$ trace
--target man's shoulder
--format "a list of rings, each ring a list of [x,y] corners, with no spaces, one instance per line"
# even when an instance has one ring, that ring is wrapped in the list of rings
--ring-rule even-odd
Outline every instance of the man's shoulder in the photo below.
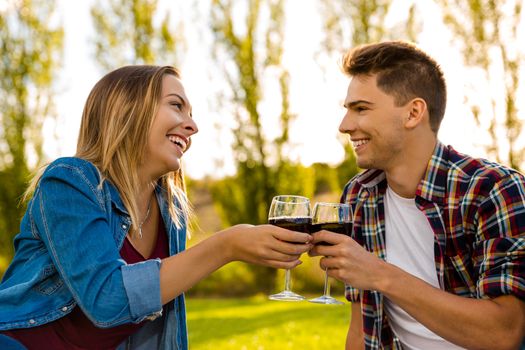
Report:
[[[496,182],[509,177],[515,177],[523,179],[525,176],[516,170],[499,163],[487,159],[474,157],[458,152],[450,146],[447,146],[448,150],[448,157],[447,161],[448,173],[448,178],[451,180],[456,180],[463,181],[467,180],[471,181],[482,180],[487,180]]]

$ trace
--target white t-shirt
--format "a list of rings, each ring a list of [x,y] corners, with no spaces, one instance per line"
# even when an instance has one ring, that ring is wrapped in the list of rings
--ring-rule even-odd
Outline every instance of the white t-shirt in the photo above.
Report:
[[[386,261],[392,264],[438,288],[439,284],[436,273],[434,255],[434,233],[424,214],[416,207],[415,199],[408,199],[400,197],[388,186],[385,199]],[[443,349],[463,349],[445,340],[428,329],[387,298],[385,298],[385,310],[389,318],[392,329],[402,343],[404,348],[409,350],[416,349],[434,350]]]

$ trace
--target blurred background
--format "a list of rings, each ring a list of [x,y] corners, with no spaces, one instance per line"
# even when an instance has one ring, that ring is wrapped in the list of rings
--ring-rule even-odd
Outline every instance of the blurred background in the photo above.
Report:
[[[524,141],[521,130],[524,119],[525,25],[522,0],[198,0],[177,1],[149,0],[0,0],[0,277],[13,255],[13,240],[26,207],[18,202],[34,170],[57,157],[74,155],[83,104],[93,85],[107,72],[125,64],[169,64],[179,67],[200,130],[184,158],[189,196],[197,213],[189,246],[224,227],[242,222],[256,224],[266,222],[270,199],[277,194],[301,194],[315,201],[338,201],[343,185],[358,172],[349,142],[336,131],[344,112],[342,105],[349,81],[338,68],[342,53],[356,45],[390,39],[408,40],[417,44],[441,64],[448,82],[448,107],[438,138],[462,152],[498,161],[519,170],[523,167]],[[189,292],[190,339],[196,347],[207,347],[196,329],[211,328],[203,319],[211,315],[209,298],[246,298],[251,312],[235,310],[230,329],[246,326],[238,314],[258,315],[256,308],[267,304],[264,296],[282,287],[282,271],[237,263],[222,268]],[[293,310],[280,309],[271,314],[274,320],[287,315],[303,315],[308,331],[305,348],[316,348],[314,338],[325,347],[327,338],[335,339],[334,347],[343,347],[349,312],[347,308],[330,311],[320,319],[332,319],[331,326],[310,324],[321,311],[303,306]],[[297,348],[301,344],[277,337],[279,346],[263,343],[275,338],[267,334],[264,322],[248,327],[249,338],[233,341],[223,318],[211,319],[222,323],[223,331],[213,331],[225,339],[224,348]],[[303,258],[304,264],[292,271],[294,290],[308,294],[322,293],[323,277],[317,259]],[[222,316],[245,304],[213,299]],[[286,324],[277,334],[297,333],[301,323]],[[342,285],[332,282],[335,295],[342,296]],[[331,337],[327,327],[338,333]],[[318,329],[316,337],[312,338],[312,329]],[[208,316],[198,316],[202,308]]]

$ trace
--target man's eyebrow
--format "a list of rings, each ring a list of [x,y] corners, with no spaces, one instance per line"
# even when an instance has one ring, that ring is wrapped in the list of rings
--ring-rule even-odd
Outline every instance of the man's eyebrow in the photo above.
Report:
[[[358,100],[354,101],[348,102],[343,105],[346,109],[350,109],[360,104],[373,105],[373,103],[365,100]]]

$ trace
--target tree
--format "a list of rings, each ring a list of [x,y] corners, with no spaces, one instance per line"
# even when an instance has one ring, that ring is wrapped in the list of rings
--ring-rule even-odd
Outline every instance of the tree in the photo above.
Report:
[[[244,26],[237,18],[234,22],[234,11],[239,11],[230,0],[212,0],[212,28],[215,36],[214,59],[221,65],[229,87],[231,105],[229,106],[236,121],[233,149],[237,171],[231,183],[218,185],[214,193],[230,193],[236,199],[230,203],[227,195],[217,195],[216,198],[225,206],[233,205],[239,207],[232,213],[229,209],[224,219],[228,225],[243,222],[261,223],[267,221],[267,215],[271,198],[278,192],[295,190],[305,195],[311,195],[314,187],[307,185],[305,178],[310,174],[309,170],[287,160],[285,153],[292,146],[289,139],[289,131],[295,117],[290,111],[288,94],[289,74],[282,64],[282,58],[284,35],[284,0],[249,0],[244,3],[246,12]],[[279,135],[274,139],[269,139],[265,134],[262,122],[265,116],[258,112],[263,99],[265,77],[272,77],[278,87],[281,105]],[[294,177],[294,181],[288,181],[290,173]],[[265,12],[267,17],[261,18]]]
[[[91,9],[91,14],[97,35],[94,40],[96,60],[106,72],[127,64],[158,64],[162,61],[169,65],[174,65],[177,61],[176,47],[183,43],[182,38],[174,33],[182,31],[182,22],[179,22],[177,31],[171,30],[170,12],[167,12],[157,28],[154,24],[154,19],[158,9],[158,0],[113,0],[105,1],[99,0]]]
[[[229,101],[229,111],[234,116],[236,125],[232,131],[234,138],[233,149],[237,171],[235,175],[218,181],[211,189],[225,224],[230,225],[245,222],[256,224],[266,223],[271,198],[278,193],[300,194],[308,196],[312,196],[315,182],[313,170],[288,160],[285,153],[293,146],[289,139],[289,131],[295,117],[290,111],[288,86],[290,77],[282,62],[285,17],[284,12],[285,0],[250,0],[236,3],[237,8],[231,0],[211,0],[211,20],[212,30],[215,37],[213,57],[222,71],[228,84],[228,89],[222,99]],[[270,76],[280,97],[279,135],[272,139],[266,135],[263,126],[263,119],[270,116],[261,114],[259,110],[264,97],[265,81],[267,84]],[[266,293],[274,287],[276,269],[256,268],[256,282]],[[244,18],[243,24],[238,18]]]
[[[53,97],[53,84],[61,59],[63,44],[63,29],[57,21],[54,1],[32,0],[22,0],[18,1],[8,1],[7,5],[0,9],[0,183],[0,255],[10,260],[13,253],[12,239],[19,231],[20,220],[25,210],[25,204],[18,204],[26,188],[31,172],[44,162],[42,126],[46,118],[52,118],[54,114]]]
[[[523,119],[518,114],[518,109],[516,104],[518,89],[520,85],[520,70],[525,59],[525,51],[518,41],[519,27],[522,22],[522,1],[504,0],[471,0],[467,1],[451,0],[439,0],[444,14],[444,21],[455,35],[454,40],[460,45],[466,65],[475,68],[480,69],[488,86],[501,86],[501,91],[504,91],[504,103],[500,106],[497,96],[491,95],[490,100],[490,106],[488,131],[491,143],[485,147],[489,154],[495,157],[498,162],[504,162],[515,169],[519,170],[523,163],[523,158],[524,147],[518,144],[522,128]],[[479,103],[467,97],[470,101],[471,109],[478,126],[485,114]],[[482,94],[478,89],[477,93]]]

